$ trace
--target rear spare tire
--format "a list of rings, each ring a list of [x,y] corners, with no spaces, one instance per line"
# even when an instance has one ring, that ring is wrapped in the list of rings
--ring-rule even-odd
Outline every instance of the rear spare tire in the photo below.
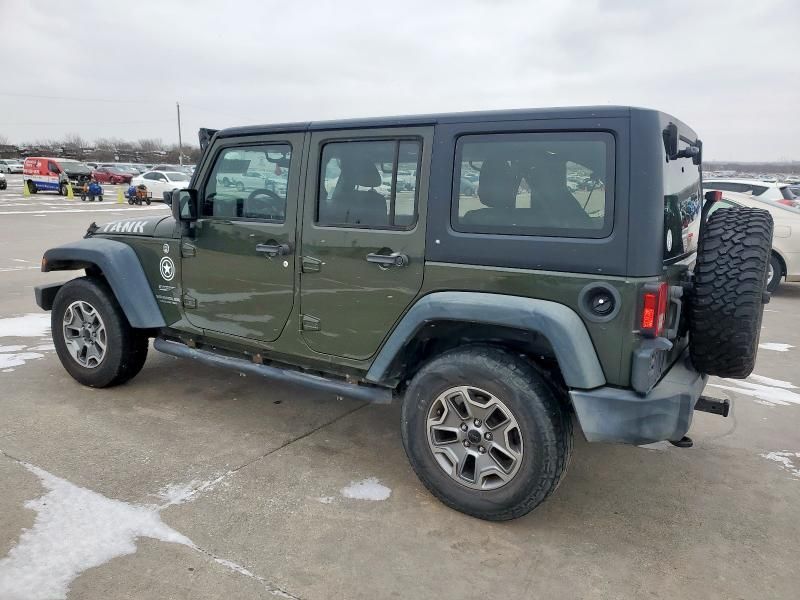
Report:
[[[755,363],[765,299],[765,288],[773,235],[773,220],[768,211],[758,209],[738,208],[718,210],[712,213],[705,224],[699,241],[693,293],[689,312],[690,352],[693,364],[700,372],[721,377],[744,378],[750,375]]]

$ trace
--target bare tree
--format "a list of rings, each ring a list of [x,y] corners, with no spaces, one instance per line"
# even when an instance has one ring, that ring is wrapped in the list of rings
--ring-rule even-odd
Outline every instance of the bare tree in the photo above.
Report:
[[[145,153],[151,153],[156,151],[160,151],[164,149],[164,145],[161,139],[157,138],[153,138],[149,139],[141,139],[137,142],[139,150]]]
[[[3,146],[8,145],[8,139],[6,135],[0,134],[0,146]]]

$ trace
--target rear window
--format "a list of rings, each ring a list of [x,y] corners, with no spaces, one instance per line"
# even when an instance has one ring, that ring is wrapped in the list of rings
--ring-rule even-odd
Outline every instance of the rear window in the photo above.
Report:
[[[692,158],[680,158],[666,161],[664,165],[663,183],[664,189],[664,233],[663,244],[665,261],[676,261],[696,251],[697,247],[701,220],[702,198],[700,179],[700,166],[693,164]],[[682,140],[679,144],[679,151],[688,146]],[[728,188],[715,187],[719,184],[709,184],[719,190]]]
[[[463,136],[458,142],[453,191],[454,195],[451,222],[456,231],[474,233],[600,238],[609,235],[612,226],[613,206],[614,138],[611,134],[600,132],[566,132],[562,133],[530,133]]]

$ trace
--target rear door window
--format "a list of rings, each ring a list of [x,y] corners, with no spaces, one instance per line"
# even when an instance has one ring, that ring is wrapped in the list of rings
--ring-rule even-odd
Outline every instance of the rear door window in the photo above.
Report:
[[[613,207],[614,140],[612,135],[604,132],[551,132],[469,136],[464,136],[458,141],[453,204],[451,222],[456,231],[474,233],[602,238],[611,232]]]

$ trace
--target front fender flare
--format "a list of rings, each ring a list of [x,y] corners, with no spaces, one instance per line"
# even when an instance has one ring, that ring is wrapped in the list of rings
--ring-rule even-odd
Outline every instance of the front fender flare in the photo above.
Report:
[[[131,326],[135,328],[153,328],[162,327],[166,325],[141,264],[134,250],[128,245],[118,241],[99,238],[88,238],[79,241],[49,249],[44,254],[42,268],[44,272],[84,269],[94,266],[100,269],[115,295]]]
[[[592,389],[604,385],[606,380],[591,339],[582,320],[574,311],[565,305],[550,301],[497,294],[474,292],[435,292],[423,297],[405,314],[379,352],[366,375],[366,381],[379,384],[385,381],[394,359],[425,324],[434,321],[458,321],[501,326],[537,332],[548,340],[554,352],[566,384],[573,389]]]

